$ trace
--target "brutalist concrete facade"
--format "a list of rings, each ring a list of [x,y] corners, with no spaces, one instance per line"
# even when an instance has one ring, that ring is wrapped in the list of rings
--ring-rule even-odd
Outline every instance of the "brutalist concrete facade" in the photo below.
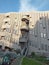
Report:
[[[16,50],[17,49],[21,49],[22,50],[27,49],[28,54],[29,54],[30,56],[31,52],[36,52],[36,54],[38,54],[49,55],[49,11],[45,11],[41,12],[37,11],[32,11],[30,12],[20,12],[22,13],[18,12],[14,12],[4,13],[0,14],[0,47],[2,44],[2,48],[5,48],[5,46],[12,48],[14,48]]]

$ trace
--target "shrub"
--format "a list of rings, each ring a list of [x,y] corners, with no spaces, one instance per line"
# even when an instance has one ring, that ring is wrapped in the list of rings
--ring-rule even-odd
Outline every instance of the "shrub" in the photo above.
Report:
[[[33,58],[35,56],[35,52],[32,52],[31,55]]]

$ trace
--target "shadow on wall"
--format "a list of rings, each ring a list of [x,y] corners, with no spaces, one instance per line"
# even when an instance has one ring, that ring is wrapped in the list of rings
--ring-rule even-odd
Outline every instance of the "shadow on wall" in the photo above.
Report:
[[[44,54],[45,52],[45,55],[49,55],[49,18],[45,16],[46,17],[40,17],[40,19],[36,22],[35,27],[33,24],[32,27],[34,28],[30,29],[29,30],[29,44],[28,42],[29,48],[29,54],[32,52],[36,52],[38,54],[39,53],[40,54]]]
[[[43,16],[42,17],[41,16],[39,20],[38,19],[35,25],[33,23],[32,28],[29,28],[29,33],[28,34],[29,34],[27,42],[28,42],[28,46],[27,46],[29,50],[29,53],[31,53],[31,52],[36,52],[38,54],[39,53],[39,54],[44,54],[45,53],[45,55],[48,55],[49,54],[49,18],[45,16],[43,17]],[[22,42],[20,46],[23,46],[23,47],[26,46],[24,45],[25,43]],[[19,38],[20,39],[21,37]],[[23,38],[22,39],[23,40]],[[25,39],[27,39],[25,38]],[[29,42],[28,41],[29,41]],[[19,44],[20,44],[20,43]]]

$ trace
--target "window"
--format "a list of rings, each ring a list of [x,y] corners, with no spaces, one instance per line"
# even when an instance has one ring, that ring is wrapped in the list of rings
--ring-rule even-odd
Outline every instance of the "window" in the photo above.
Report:
[[[25,15],[28,17],[29,17],[29,15]]]
[[[34,25],[31,26],[34,27]]]
[[[3,28],[3,31],[6,31],[6,28]]]
[[[46,34],[45,33],[41,33],[41,38],[46,38]]]
[[[31,40],[30,42],[30,47],[31,45]]]
[[[41,37],[43,38],[43,33],[41,33]]]
[[[32,46],[32,41],[29,41],[29,45]]]
[[[37,49],[40,50],[40,48]]]
[[[40,17],[40,21],[42,18],[43,17]]]
[[[9,18],[9,15],[5,16],[8,18]]]
[[[46,27],[43,27],[44,30]]]
[[[9,22],[5,21],[5,24]]]
[[[5,17],[9,17],[10,15],[10,13],[6,13],[5,16]]]
[[[34,35],[34,30],[30,30],[29,33]]]
[[[45,45],[45,51],[47,51],[47,45]]]
[[[4,33],[5,32],[9,32],[10,34],[10,31],[11,33],[10,28],[3,28]]]
[[[44,27],[42,25],[42,22],[40,22],[40,27]]]
[[[47,39],[48,40],[49,42],[49,39]]]
[[[44,32],[44,38],[46,38],[46,34]]]
[[[1,36],[1,39],[5,39],[5,36]]]
[[[48,52],[49,50],[49,45],[48,47]]]
[[[15,19],[17,19],[16,16]]]
[[[5,21],[4,25],[5,24],[6,24],[10,25],[9,21]]]
[[[44,50],[44,44],[41,44],[41,49]]]
[[[34,36],[37,37],[37,35]]]

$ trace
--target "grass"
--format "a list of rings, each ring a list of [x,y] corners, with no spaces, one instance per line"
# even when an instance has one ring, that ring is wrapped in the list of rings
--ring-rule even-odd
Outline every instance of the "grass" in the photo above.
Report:
[[[37,62],[36,61],[25,57],[24,59],[23,57],[22,65],[43,65],[41,63]]]
[[[42,63],[49,65],[49,60],[45,59],[47,58],[43,56],[36,56],[32,58],[34,58],[34,59]]]
[[[42,56],[38,56],[34,58],[36,59],[36,60],[44,62],[42,61],[46,61],[46,57]]]

